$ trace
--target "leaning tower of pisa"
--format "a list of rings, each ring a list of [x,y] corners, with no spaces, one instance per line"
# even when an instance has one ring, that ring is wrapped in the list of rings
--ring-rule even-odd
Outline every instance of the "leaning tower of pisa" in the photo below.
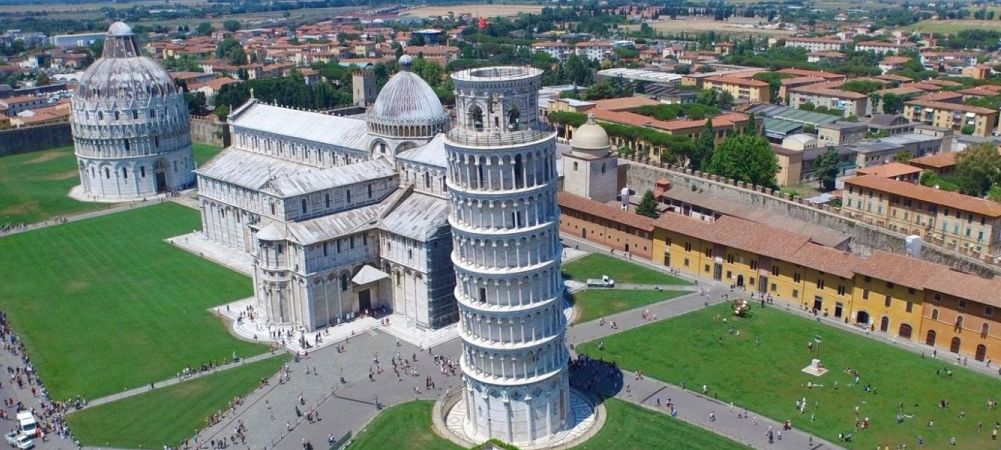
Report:
[[[463,345],[461,364],[465,385],[463,399],[466,415],[462,425],[466,435],[476,441],[497,438],[517,445],[543,442],[567,427],[570,399],[565,342],[566,319],[563,313],[563,285],[560,268],[559,218],[555,153],[555,133],[538,120],[537,96],[543,71],[528,67],[492,67],[466,70],[452,74],[456,95],[457,122],[444,139],[449,164],[448,184],[451,207],[450,220],[454,242],[453,260],[457,279],[455,294],[460,310],[459,332]]]

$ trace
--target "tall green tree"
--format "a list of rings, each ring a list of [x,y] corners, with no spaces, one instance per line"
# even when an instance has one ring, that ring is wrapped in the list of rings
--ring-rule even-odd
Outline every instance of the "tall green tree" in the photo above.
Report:
[[[707,119],[704,128],[700,133],[696,141],[690,157],[690,165],[693,170],[704,170],[710,159],[715,149],[715,133],[711,119]]]
[[[195,32],[199,35],[206,36],[211,35],[213,31],[213,27],[211,23],[207,22],[201,22],[197,27]]]
[[[961,153],[957,156],[956,171],[961,193],[981,197],[988,193],[993,185],[1001,183],[1001,156],[998,152],[996,145],[989,142],[972,146]]]
[[[760,136],[743,134],[737,134],[726,138],[713,152],[708,164],[707,171],[724,177],[761,186],[778,188],[775,177],[779,170],[778,160],[766,139]]]
[[[749,116],[747,124],[746,123],[745,133],[753,135],[757,134],[756,122],[754,113],[752,112]]]
[[[839,158],[837,150],[833,146],[828,146],[825,152],[818,157],[815,163],[815,169],[818,179],[819,184],[824,191],[829,191],[834,189],[837,176],[840,172],[839,163]]]
[[[657,203],[654,194],[651,190],[647,190],[644,194],[639,204],[636,209],[636,214],[653,218],[658,218],[660,214],[657,210]]]
[[[231,19],[223,22],[223,27],[226,31],[233,32],[237,32],[241,27],[241,23],[237,20]]]

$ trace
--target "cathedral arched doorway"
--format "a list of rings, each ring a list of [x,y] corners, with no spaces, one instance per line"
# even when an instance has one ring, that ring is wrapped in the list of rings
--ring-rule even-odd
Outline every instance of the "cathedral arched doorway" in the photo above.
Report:
[[[168,192],[168,183],[169,173],[168,169],[169,165],[165,158],[158,158],[154,163],[153,169],[155,184],[155,191],[159,193]]]

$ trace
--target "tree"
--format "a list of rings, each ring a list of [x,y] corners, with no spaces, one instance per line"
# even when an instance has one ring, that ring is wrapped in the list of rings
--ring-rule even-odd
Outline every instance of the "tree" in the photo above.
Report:
[[[975,128],[974,125],[969,124],[965,124],[967,125],[962,126],[960,130],[962,134],[967,135],[971,135],[975,132]]]
[[[744,133],[753,135],[757,133],[755,117],[753,111],[749,116],[747,124]]]
[[[707,168],[708,172],[739,181],[772,188],[778,188],[775,177],[779,170],[778,160],[766,139],[760,136],[743,134],[737,134],[729,137],[720,144],[712,154]]]
[[[197,26],[196,31],[197,35],[206,36],[211,35],[213,31],[213,27],[211,23],[207,22],[202,22]]]
[[[635,210],[636,214],[652,218],[658,218],[660,214],[657,210],[657,203],[654,194],[651,190],[647,190],[644,194],[639,204]]]
[[[226,38],[220,43],[216,49],[216,57],[224,58],[233,65],[241,65],[246,63],[246,55],[241,43],[237,40],[232,38]]]
[[[699,135],[690,158],[690,166],[695,170],[703,170],[708,163],[714,151],[715,145],[715,133],[711,119],[707,119],[704,128]]]
[[[820,185],[823,190],[827,191],[834,190],[836,179],[840,171],[839,164],[839,156],[837,151],[833,146],[828,146],[826,151],[818,157],[815,163],[815,171]]]
[[[908,152],[904,150],[895,153],[892,159],[894,162],[898,162],[905,163],[912,159],[912,155]]]
[[[884,114],[897,114],[902,111],[904,104],[904,98],[894,93],[886,93],[882,95],[882,108]]]
[[[215,108],[213,112],[217,116],[219,120],[224,121],[226,120],[230,112],[230,108],[226,105],[220,105]]]
[[[223,28],[227,31],[232,32],[237,32],[241,27],[240,21],[231,19],[223,22]]]
[[[968,195],[982,197],[990,190],[992,186],[1001,182],[1001,156],[993,142],[974,145],[957,155],[956,174],[961,192]]]
[[[36,77],[36,85],[39,86],[48,86],[46,85],[52,84],[48,75],[44,73],[39,73]]]

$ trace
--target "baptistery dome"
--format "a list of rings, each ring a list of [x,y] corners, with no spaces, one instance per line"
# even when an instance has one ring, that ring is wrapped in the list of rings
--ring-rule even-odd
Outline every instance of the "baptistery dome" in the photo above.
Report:
[[[447,130],[449,118],[434,90],[422,79],[411,71],[413,60],[409,55],[404,55],[399,59],[400,71],[391,78],[382,89],[368,115],[367,120],[370,133],[376,136],[387,138],[392,141],[399,140],[416,140],[422,143]],[[394,152],[400,151],[399,142]],[[415,146],[416,144],[402,146],[405,147]]]
[[[592,152],[602,152],[606,153],[610,148],[610,142],[606,131],[594,121],[592,114],[589,114],[587,122],[576,129],[573,134],[570,144],[573,150],[577,151]]]
[[[82,196],[95,201],[117,201],[143,198],[160,193],[176,191],[192,186],[195,180],[188,110],[183,94],[163,68],[150,58],[142,56],[137,39],[128,25],[118,22],[110,27],[105,39],[103,55],[88,68],[80,79],[72,101],[72,128],[76,155],[79,162]]]

